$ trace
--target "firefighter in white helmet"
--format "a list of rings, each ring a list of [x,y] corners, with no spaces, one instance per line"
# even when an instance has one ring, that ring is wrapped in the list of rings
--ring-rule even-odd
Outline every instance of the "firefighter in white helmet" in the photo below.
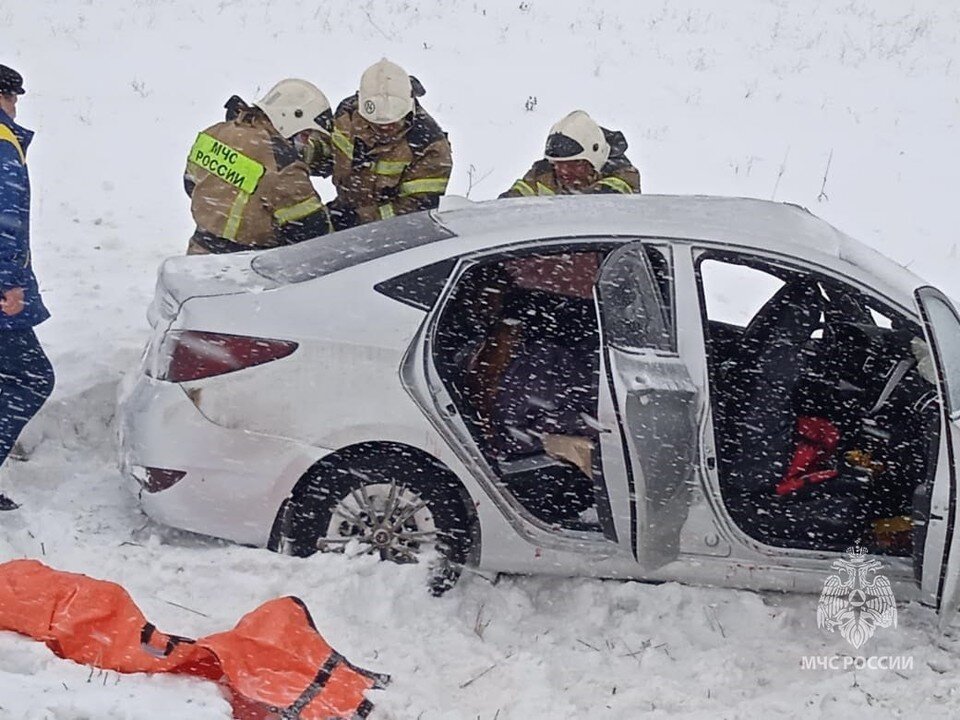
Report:
[[[291,244],[329,233],[332,229],[327,209],[311,183],[310,174],[329,175],[333,168],[329,140],[333,122],[330,104],[322,92],[306,80],[288,79],[280,82],[253,105],[248,105],[235,96],[227,103],[227,119],[199,133],[188,157],[184,180],[186,192],[191,198],[191,209],[197,228],[189,243],[188,254],[223,253]]]
[[[625,155],[627,143],[622,133],[601,128],[585,111],[577,110],[567,115],[552,127],[547,139],[543,159],[537,161],[525,175],[499,197],[544,196],[560,194],[620,193],[625,194],[640,193],[640,174]]]
[[[393,216],[437,207],[441,196],[445,193],[452,167],[451,147],[446,134],[420,104],[418,98],[425,94],[423,86],[402,68],[383,58],[362,74],[359,92],[341,102],[335,114],[332,140],[334,157],[333,182],[338,194],[330,206],[331,218],[337,230]]]

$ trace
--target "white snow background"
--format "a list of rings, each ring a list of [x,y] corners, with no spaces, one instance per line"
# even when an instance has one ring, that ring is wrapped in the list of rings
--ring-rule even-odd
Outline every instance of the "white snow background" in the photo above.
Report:
[[[960,717],[960,648],[936,637],[932,612],[915,604],[900,607],[900,628],[878,632],[865,651],[914,657],[912,671],[801,671],[802,655],[848,653],[847,643],[816,628],[816,598],[573,579],[468,577],[442,599],[426,596],[423,570],[331,556],[299,560],[179,534],[146,521],[116,470],[114,413],[117,382],[134,367],[148,333],[145,317],[160,259],[183,252],[192,226],[180,177],[195,132],[221,119],[223,101],[235,92],[252,101],[283,76],[314,80],[335,103],[355,90],[361,70],[385,54],[419,77],[428,90],[423,103],[450,134],[456,161],[450,191],[485,200],[503,191],[538,157],[549,125],[576,107],[626,134],[646,192],[738,195],[797,202],[960,297],[957,238],[960,179],[960,7],[955,2],[730,0],[726,2],[359,0],[354,2],[279,0],[0,0],[0,61],[20,69],[27,81],[17,120],[39,132],[29,154],[34,196],[33,244],[37,274],[53,318],[38,330],[58,372],[58,390],[24,436],[34,455],[27,463],[7,463],[0,476],[24,509],[0,517],[0,560],[27,557],[124,584],[159,629],[194,636],[225,630],[266,598],[295,593],[306,601],[326,639],[357,664],[394,675],[394,683],[373,697],[385,714],[403,720],[557,720],[563,718]],[[118,676],[59,660],[39,644],[5,632],[0,635],[0,719],[230,718],[229,707],[212,684],[172,677]]]

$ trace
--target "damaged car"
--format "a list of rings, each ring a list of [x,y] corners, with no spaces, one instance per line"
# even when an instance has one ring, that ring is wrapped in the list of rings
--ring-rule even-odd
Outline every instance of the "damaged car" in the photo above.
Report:
[[[530,198],[474,203],[377,222],[290,247],[250,253],[169,259],[163,264],[149,318],[154,329],[139,371],[128,380],[121,407],[122,465],[149,516],[176,527],[301,556],[353,547],[401,563],[440,553],[435,588],[447,587],[460,569],[684,582],[746,588],[819,592],[833,562],[851,547],[881,560],[900,600],[918,599],[938,609],[946,623],[960,602],[960,565],[956,468],[960,437],[960,321],[953,301],[903,268],[795,205],[750,199],[643,195]]]

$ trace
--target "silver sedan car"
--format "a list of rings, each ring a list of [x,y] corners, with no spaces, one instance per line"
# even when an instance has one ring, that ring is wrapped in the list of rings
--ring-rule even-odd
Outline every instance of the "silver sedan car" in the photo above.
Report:
[[[301,556],[351,547],[402,563],[438,557],[435,590],[446,588],[461,569],[641,579],[817,592],[831,566],[851,545],[881,560],[899,598],[928,602],[947,622],[960,601],[960,566],[956,466],[960,443],[960,320],[953,302],[914,275],[797,206],[749,199],[655,196],[577,196],[491,201],[390,219],[293,246],[260,252],[170,259],[163,264],[149,317],[154,330],[138,373],[129,379],[122,402],[122,466],[150,516],[168,525]]]

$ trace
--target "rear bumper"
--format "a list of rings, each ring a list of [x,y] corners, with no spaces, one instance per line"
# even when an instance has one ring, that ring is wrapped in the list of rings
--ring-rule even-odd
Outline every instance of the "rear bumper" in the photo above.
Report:
[[[210,422],[190,400],[180,386],[140,375],[124,387],[120,403],[120,467],[132,490],[139,495],[143,509],[152,518],[164,524],[249,545],[266,546],[275,517],[283,501],[306,470],[328,451],[283,438],[253,433],[240,429],[228,429]],[[186,476],[168,488],[151,494],[142,487],[146,467],[183,471]]]

